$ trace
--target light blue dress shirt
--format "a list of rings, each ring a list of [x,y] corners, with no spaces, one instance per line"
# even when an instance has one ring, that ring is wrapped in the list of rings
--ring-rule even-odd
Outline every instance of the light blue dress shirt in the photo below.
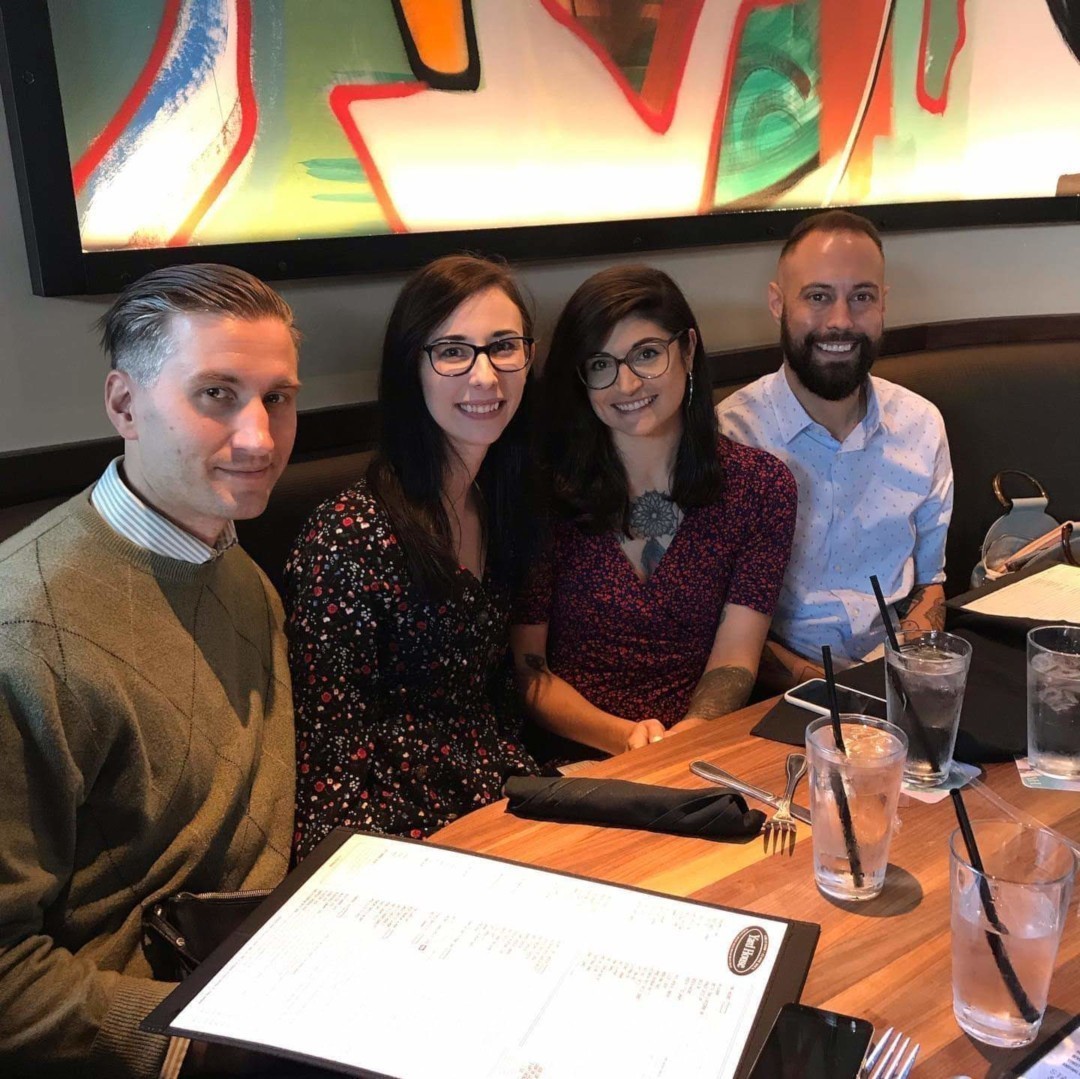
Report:
[[[788,464],[797,481],[799,504],[792,553],[772,625],[773,635],[793,651],[820,664],[822,644],[828,644],[841,666],[860,660],[884,641],[884,630],[868,577],[877,573],[888,604],[905,599],[915,586],[943,582],[945,542],[953,504],[953,475],[944,424],[938,409],[924,398],[896,384],[871,376],[868,383],[866,415],[842,443],[812,420],[793,393],[782,368],[727,397],[716,409],[721,432],[736,441],[768,450]]]

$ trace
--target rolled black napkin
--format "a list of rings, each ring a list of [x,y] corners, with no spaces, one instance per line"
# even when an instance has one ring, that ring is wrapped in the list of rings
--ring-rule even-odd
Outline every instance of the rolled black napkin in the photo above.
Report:
[[[509,802],[507,811],[528,819],[607,825],[672,834],[713,838],[741,838],[758,835],[765,818],[761,811],[748,809],[746,801],[738,793],[722,788],[692,789],[671,788],[613,779],[512,777],[503,786]]]

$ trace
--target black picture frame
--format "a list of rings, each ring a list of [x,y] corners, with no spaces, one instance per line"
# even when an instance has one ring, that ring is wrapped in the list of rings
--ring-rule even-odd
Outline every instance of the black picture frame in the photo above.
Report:
[[[82,251],[47,0],[0,0],[0,74],[33,292],[42,296],[111,294],[145,273],[165,265],[203,261],[231,263],[268,280],[393,273],[410,270],[440,255],[461,250],[500,255],[515,262],[633,254],[651,251],[771,241],[782,237],[814,208],[749,210],[677,217],[338,238],[225,244],[103,252]],[[1080,222],[1080,197],[1070,196],[861,205],[856,208],[885,232]]]

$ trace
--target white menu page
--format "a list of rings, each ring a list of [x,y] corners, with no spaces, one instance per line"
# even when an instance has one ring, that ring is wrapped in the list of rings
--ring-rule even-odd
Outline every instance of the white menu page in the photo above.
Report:
[[[1059,563],[1041,572],[1015,582],[964,605],[964,609],[987,615],[1054,621],[1080,622],[1080,568]]]
[[[290,1051],[403,1079],[577,1079],[584,1075],[680,1079],[733,1077],[786,932],[784,922],[658,897],[439,848],[356,834],[339,848],[177,1016],[170,1032],[196,1037],[215,1036]]]
[[[1022,1072],[1023,1079],[1077,1079],[1080,1075],[1080,1030],[1074,1029],[1037,1061]]]

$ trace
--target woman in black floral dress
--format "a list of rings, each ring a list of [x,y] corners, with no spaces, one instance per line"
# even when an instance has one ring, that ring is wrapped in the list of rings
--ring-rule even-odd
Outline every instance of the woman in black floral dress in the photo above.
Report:
[[[509,598],[529,557],[530,518],[526,484],[526,414],[532,353],[531,318],[515,283],[503,265],[469,256],[450,256],[428,265],[406,283],[387,324],[380,379],[382,432],[379,450],[366,478],[321,506],[307,523],[286,565],[286,598],[296,718],[298,775],[295,856],[302,859],[335,825],[424,838],[454,818],[498,798],[507,776],[537,771],[518,739],[521,715],[507,658]]]

